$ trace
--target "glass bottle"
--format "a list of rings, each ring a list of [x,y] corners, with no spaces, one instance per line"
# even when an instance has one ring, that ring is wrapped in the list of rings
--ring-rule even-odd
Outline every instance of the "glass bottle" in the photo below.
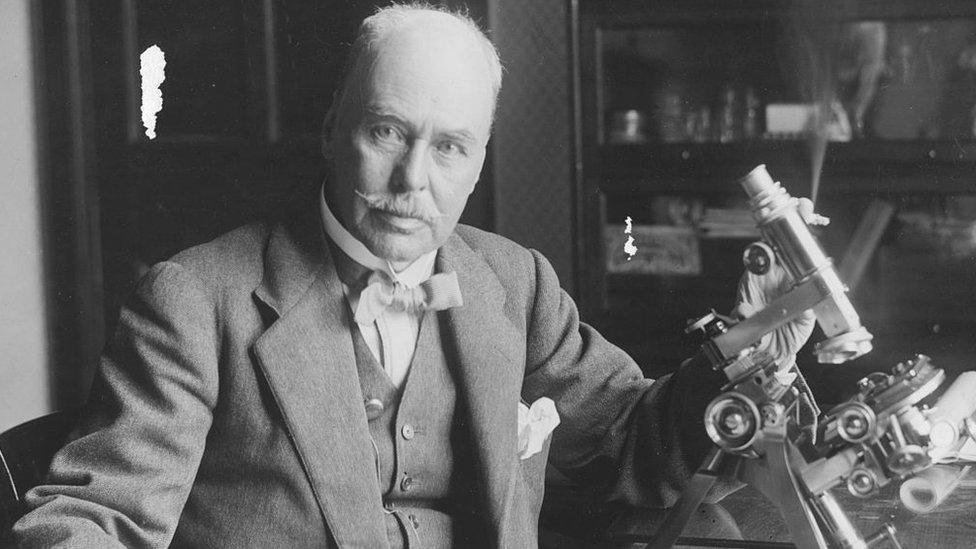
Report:
[[[756,139],[759,135],[759,116],[760,100],[754,88],[750,85],[746,90],[744,101],[744,111],[742,127],[743,138],[748,139]]]
[[[738,139],[738,121],[737,112],[738,94],[736,89],[731,85],[726,85],[723,90],[718,132],[718,140],[724,143],[733,142]]]

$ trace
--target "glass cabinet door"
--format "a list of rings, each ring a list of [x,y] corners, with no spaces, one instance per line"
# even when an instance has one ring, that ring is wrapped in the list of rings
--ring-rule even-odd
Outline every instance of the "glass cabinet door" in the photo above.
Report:
[[[608,29],[599,31],[599,103],[600,143],[613,144],[675,143],[731,143],[754,140],[805,139],[818,136],[829,142],[872,140],[972,141],[976,135],[976,18],[955,18],[800,22],[787,16],[764,20],[719,21],[671,27]]]

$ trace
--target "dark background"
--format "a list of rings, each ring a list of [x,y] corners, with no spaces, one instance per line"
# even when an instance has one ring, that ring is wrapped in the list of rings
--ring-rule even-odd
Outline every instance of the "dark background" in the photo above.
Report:
[[[52,351],[50,380],[55,408],[82,402],[105,335],[113,328],[119,304],[146,266],[260,216],[284,215],[318,185],[324,172],[316,137],[358,22],[382,3],[344,0],[55,0],[34,3],[41,160]],[[696,31],[713,45],[656,52],[664,60],[691,57],[715,69],[688,97],[705,96],[732,72],[784,90],[790,77],[765,32],[795,4],[814,14],[910,21],[926,17],[972,16],[973,4],[959,1],[776,2],[549,0],[519,2],[450,0],[448,6],[463,5],[488,30],[500,51],[506,75],[483,177],[461,221],[500,233],[543,252],[552,262],[565,288],[578,300],[583,318],[632,354],[650,377],[670,371],[699,344],[682,336],[683,321],[712,307],[728,311],[741,267],[737,256],[748,240],[702,240],[703,275],[697,277],[608,275],[605,270],[603,227],[630,215],[640,224],[660,223],[655,205],[664,197],[696,197],[719,207],[741,197],[733,181],[763,161],[795,196],[810,193],[808,153],[804,142],[606,145],[600,127],[605,108],[625,107],[627,93],[614,95],[614,80],[651,85],[657,61],[635,50],[601,59],[600,40],[615,32]],[[816,388],[830,403],[851,390],[853,381],[868,371],[889,368],[915,351],[928,353],[954,371],[971,368],[975,354],[976,257],[945,252],[945,243],[925,240],[896,219],[887,229],[852,299],[877,339],[876,351],[853,366],[821,367],[800,358]],[[976,152],[971,140],[893,143],[866,140],[829,148],[819,209],[835,221],[822,235],[827,252],[840,259],[871,200],[881,197],[902,211],[972,216]],[[166,53],[167,67],[155,140],[145,138],[140,118],[139,54],[154,43]],[[649,94],[638,88],[632,95],[647,103]]]

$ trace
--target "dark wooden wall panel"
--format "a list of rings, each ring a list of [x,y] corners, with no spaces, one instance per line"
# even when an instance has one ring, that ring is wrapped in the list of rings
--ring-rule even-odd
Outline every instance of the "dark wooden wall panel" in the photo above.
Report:
[[[497,231],[524,245],[538,249],[551,261],[564,287],[572,292],[574,287],[576,252],[576,193],[573,162],[572,80],[570,74],[569,10],[565,0],[537,0],[521,3],[496,1],[491,3],[491,31],[506,70],[495,126],[493,141],[494,196]]]
[[[90,75],[94,65],[88,47],[90,36],[88,3],[80,0],[64,0],[60,2],[32,2],[38,108],[39,170],[44,218],[46,272],[50,273],[48,303],[52,347],[51,400],[62,405],[74,405],[86,394],[91,370],[89,366],[97,357],[103,336],[102,297],[102,279],[98,190],[92,178],[95,135]]]

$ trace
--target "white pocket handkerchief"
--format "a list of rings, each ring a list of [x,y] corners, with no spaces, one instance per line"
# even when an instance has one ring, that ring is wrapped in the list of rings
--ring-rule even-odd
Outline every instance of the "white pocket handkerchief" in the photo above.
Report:
[[[518,455],[521,460],[525,460],[540,452],[546,439],[560,422],[559,416],[552,400],[546,397],[542,397],[537,400],[529,407],[520,402],[518,406]]]

